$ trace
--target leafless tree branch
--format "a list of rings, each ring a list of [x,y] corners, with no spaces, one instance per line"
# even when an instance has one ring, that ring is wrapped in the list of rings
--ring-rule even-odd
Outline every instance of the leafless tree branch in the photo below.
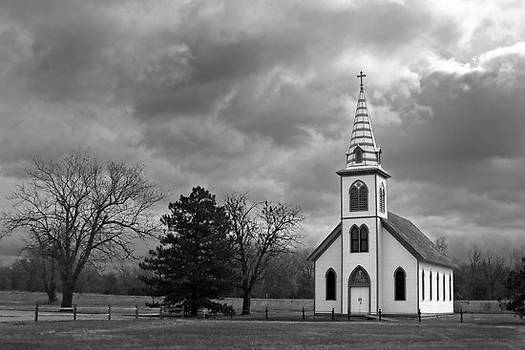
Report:
[[[143,167],[138,165],[130,167],[120,162],[110,162],[102,164],[88,153],[79,151],[71,153],[58,160],[43,160],[36,157],[26,172],[29,179],[26,183],[18,185],[10,197],[13,207],[12,211],[3,215],[4,235],[12,233],[21,228],[29,232],[28,246],[46,256],[53,258],[56,262],[63,281],[73,285],[81,271],[90,259],[105,256],[111,258],[131,255],[130,243],[136,239],[142,239],[153,236],[158,228],[152,217],[151,212],[154,207],[163,197],[155,185],[150,183],[145,179]]]

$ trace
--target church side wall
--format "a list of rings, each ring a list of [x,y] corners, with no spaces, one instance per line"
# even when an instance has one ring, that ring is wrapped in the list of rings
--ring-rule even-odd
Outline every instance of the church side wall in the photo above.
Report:
[[[340,235],[318,259],[315,263],[315,313],[330,313],[333,307],[336,313],[340,313],[341,301],[341,237]],[[325,276],[329,268],[332,268],[336,274],[336,300],[326,300],[326,283]]]
[[[453,281],[453,270],[450,268],[432,264],[420,262],[419,267],[419,285],[420,297],[419,305],[420,309],[423,314],[452,313],[454,312]],[[430,277],[432,274],[432,293],[430,290]],[[445,278],[445,287],[443,291],[443,275]],[[437,276],[439,273],[439,285],[437,282]],[[438,287],[439,289],[439,300],[438,297]],[[453,285],[449,285],[451,281]],[[423,278],[423,271],[424,273],[424,281]]]
[[[381,228],[382,246],[381,283],[382,294],[381,305],[382,312],[386,314],[416,314],[418,306],[417,285],[417,259],[389,233],[386,229]],[[406,276],[406,300],[394,300],[394,273],[399,266],[404,269]]]

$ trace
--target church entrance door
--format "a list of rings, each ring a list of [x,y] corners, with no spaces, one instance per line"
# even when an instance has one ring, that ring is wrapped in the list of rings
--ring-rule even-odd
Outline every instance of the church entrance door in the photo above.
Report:
[[[349,310],[350,314],[366,314],[370,313],[370,279],[368,273],[361,266],[357,266],[350,275],[349,281],[348,283],[349,287],[348,294]]]
[[[370,287],[350,287],[350,314],[368,314],[370,310],[369,307],[369,301]]]

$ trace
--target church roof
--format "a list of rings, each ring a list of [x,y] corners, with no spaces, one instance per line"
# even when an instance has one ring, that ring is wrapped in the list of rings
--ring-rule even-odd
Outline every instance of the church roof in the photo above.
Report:
[[[317,260],[320,255],[338,238],[342,230],[342,222],[340,222],[315,250],[308,256],[307,260],[312,261],[313,261]]]
[[[388,219],[380,219],[386,230],[397,240],[415,257],[420,261],[449,267],[453,266],[449,258],[440,253],[434,243],[409,220],[388,211]],[[318,259],[334,241],[338,238],[342,231],[342,223],[339,223],[318,247],[312,252],[308,258],[309,261],[314,261]]]
[[[435,244],[409,220],[388,211],[388,219],[381,219],[384,227],[408,250],[419,260],[448,267],[453,267],[452,263],[449,258],[439,252]]]
[[[364,89],[362,84],[361,84],[352,130],[349,147],[346,153],[347,157],[346,163],[346,167],[354,166],[379,165],[378,153],[380,150],[377,146],[372,128],[372,126],[368,111]],[[358,146],[362,152],[362,162],[357,162],[355,151]]]

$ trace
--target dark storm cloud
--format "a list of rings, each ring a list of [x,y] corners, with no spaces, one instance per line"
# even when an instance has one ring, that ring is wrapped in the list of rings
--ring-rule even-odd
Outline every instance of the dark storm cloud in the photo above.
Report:
[[[43,99],[66,101],[75,98],[75,94],[85,94],[89,87],[89,83],[93,83],[93,88],[101,88],[99,84],[95,83],[95,79],[103,79],[104,75],[97,72],[98,67],[105,64],[102,50],[112,44],[115,40],[116,30],[108,17],[103,10],[89,3],[53,0],[48,2],[36,1],[21,1],[5,2],[0,6],[4,16],[8,18],[19,31],[26,31],[31,37],[30,56],[13,68],[13,74],[19,75],[26,80],[26,88]]]
[[[448,9],[416,1],[203,1],[177,2],[36,0],[32,1],[3,1],[0,5],[0,156],[2,175],[18,178],[25,162],[36,154],[52,156],[72,148],[89,147],[104,159],[115,158],[145,163],[153,178],[177,197],[199,183],[220,194],[229,191],[249,191],[254,198],[283,200],[302,206],[308,218],[305,228],[307,239],[322,240],[321,232],[330,230],[339,215],[339,182],[334,172],[342,167],[358,90],[357,72],[363,68],[368,75],[365,83],[377,140],[384,150],[384,165],[392,174],[391,208],[405,215],[414,215],[432,234],[443,229],[434,218],[454,219],[464,224],[456,236],[469,236],[479,227],[518,232],[525,197],[519,179],[524,170],[524,53],[501,51],[482,57],[485,52],[514,44],[524,28],[509,29],[521,20],[495,13],[476,23],[462,7]],[[465,63],[462,70],[451,71],[439,65],[448,60]],[[503,39],[494,34],[499,30],[506,33]]]
[[[524,245],[525,221],[523,217],[525,194],[520,174],[525,170],[525,121],[523,117],[525,89],[525,67],[523,59],[525,52],[503,52],[480,63],[478,67],[463,73],[438,71],[423,75],[421,79],[421,88],[409,97],[414,104],[426,106],[431,113],[420,119],[401,113],[407,110],[398,105],[403,121],[396,127],[385,130],[379,129],[378,136],[385,150],[384,158],[395,177],[392,188],[391,205],[407,215],[418,215],[423,226],[436,236],[446,235],[455,246],[454,253],[464,252],[472,241],[483,248],[489,247],[503,254],[509,240],[517,246]],[[440,224],[424,222],[429,218],[441,215],[444,219]],[[495,233],[500,241],[493,239]]]
[[[390,129],[388,133],[380,131],[380,138],[388,151],[389,164],[393,167],[400,178],[426,181],[452,187],[460,186],[475,193],[497,194],[512,199],[500,192],[505,191],[510,192],[523,189],[515,172],[524,168],[523,157],[525,150],[525,119],[522,114],[525,109],[525,66],[522,58],[512,55],[498,58],[493,62],[487,62],[488,68],[463,74],[436,72],[423,77],[421,81],[421,91],[411,97],[417,103],[431,108],[432,114],[423,123],[406,118],[398,128]],[[398,142],[400,137],[404,137],[404,142]]]
[[[257,19],[247,28],[239,27],[237,23],[249,9],[245,2],[226,3],[225,8],[213,14],[212,18],[200,16],[198,12],[209,5],[205,2],[196,4],[187,12],[180,30],[173,33],[165,43],[183,44],[188,48],[187,75],[184,80],[167,87],[150,86],[139,81],[136,87],[136,105],[137,117],[149,120],[156,118],[170,118],[190,113],[205,113],[210,111],[216,101],[236,89],[241,91],[238,97],[233,99],[230,108],[222,113],[225,119],[244,132],[248,129],[274,139],[278,143],[288,143],[296,137],[302,138],[307,136],[301,128],[305,126],[319,127],[318,118],[328,119],[322,114],[329,114],[325,106],[328,99],[326,88],[342,77],[330,74],[323,65],[350,48],[386,52],[396,48],[399,42],[409,45],[417,36],[417,32],[426,26],[426,13],[393,3],[386,3],[372,10],[377,3],[365,2],[345,9],[329,9],[314,3],[279,2],[257,3],[251,5],[262,12],[263,20]],[[311,91],[315,86],[303,87],[285,83],[280,87],[277,75],[273,88],[278,89],[280,93],[271,95],[271,89],[260,92],[258,84],[279,69],[283,75],[290,73],[297,76],[305,76],[314,68],[313,74],[328,73],[322,79],[318,76],[312,84],[322,82],[324,90]],[[288,120],[286,128],[278,124],[280,120]],[[305,106],[306,113],[295,110],[301,106]]]

